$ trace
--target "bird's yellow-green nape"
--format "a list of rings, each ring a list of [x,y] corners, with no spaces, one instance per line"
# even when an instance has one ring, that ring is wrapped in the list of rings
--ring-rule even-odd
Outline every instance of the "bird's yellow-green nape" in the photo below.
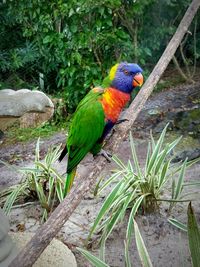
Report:
[[[102,83],[102,88],[106,88],[110,87],[110,86],[112,82],[115,77],[116,72],[119,65],[119,63],[118,63],[114,65],[111,69],[109,73],[104,79]]]
[[[119,65],[119,63],[115,64],[111,69],[109,75],[109,79],[112,81],[115,77],[115,75]]]

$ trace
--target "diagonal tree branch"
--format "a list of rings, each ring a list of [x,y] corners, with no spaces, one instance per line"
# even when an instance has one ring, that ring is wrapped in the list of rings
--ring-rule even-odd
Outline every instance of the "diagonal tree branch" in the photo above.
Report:
[[[39,228],[37,232],[26,246],[12,262],[8,267],[28,267],[33,265],[33,264],[55,236],[79,204],[87,192],[95,182],[98,175],[107,162],[102,158],[97,158],[93,169],[87,177],[82,177],[79,179],[79,183],[77,187],[72,189],[68,195],[64,200],[54,211],[46,222]],[[133,124],[138,114],[141,110],[166,68],[173,56],[195,15],[200,5],[200,0],[193,0],[178,27],[176,32],[172,38],[160,59],[142,88],[126,112],[124,117],[129,120],[117,127],[117,130],[109,142],[108,147],[112,149],[115,153],[121,141],[122,141]]]

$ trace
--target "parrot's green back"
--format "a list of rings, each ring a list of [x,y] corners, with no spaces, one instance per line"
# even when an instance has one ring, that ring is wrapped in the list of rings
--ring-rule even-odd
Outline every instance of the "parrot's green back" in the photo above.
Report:
[[[70,129],[67,145],[69,155],[68,158],[68,163],[67,172],[72,171],[77,165],[92,148],[96,142],[101,136],[103,132],[105,124],[104,118],[105,118],[104,112],[101,103],[96,100],[99,98],[99,93],[91,92],[85,97],[78,107],[74,116]]]
[[[69,135],[67,142],[68,158],[67,174],[68,174],[67,178],[68,182],[65,189],[65,195],[69,191],[75,175],[75,171],[78,164],[93,147],[98,139],[100,138],[103,132],[105,125],[105,115],[101,103],[98,101],[101,97],[102,93],[101,89],[96,88],[90,91],[79,104],[74,115],[70,128]]]

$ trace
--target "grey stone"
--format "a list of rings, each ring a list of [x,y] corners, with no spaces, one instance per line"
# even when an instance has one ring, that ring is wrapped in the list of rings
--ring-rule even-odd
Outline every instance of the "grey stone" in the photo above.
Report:
[[[12,250],[14,245],[12,240],[10,236],[7,235],[2,241],[1,239],[0,246],[0,262],[1,262],[8,257]]]
[[[43,92],[37,91],[31,91],[27,89],[23,89],[16,91],[9,89],[5,89],[0,91],[0,116],[5,116],[20,117],[24,114],[28,112],[34,111],[35,112],[43,112],[45,107],[49,107],[53,108],[54,106],[52,102]]]
[[[20,250],[26,246],[27,242],[31,239],[34,234],[25,232],[25,233],[18,232],[18,233],[8,233],[9,228],[10,228],[8,220],[4,213],[0,209],[0,238],[1,236],[0,243],[0,267],[7,267],[14,258],[16,257]],[[64,267],[68,266],[73,267],[77,267],[76,260],[72,252],[60,241],[54,238],[51,242],[34,264],[33,267]]]
[[[5,263],[8,261],[9,263],[9,259],[11,261],[13,256],[16,255],[17,252],[13,242],[11,238],[8,234],[9,229],[10,227],[8,218],[6,216],[0,208],[0,267],[4,267],[9,266]],[[12,254],[12,258],[11,256]]]
[[[53,239],[52,241],[44,251],[33,265],[33,267],[67,267],[65,266],[73,267],[77,267],[76,259],[75,258],[73,254],[68,248],[66,245],[65,245],[60,241],[56,239]],[[21,233],[17,232],[19,233],[11,233],[11,236],[19,249],[22,249],[32,237],[35,234],[24,232],[26,233]]]
[[[200,149],[198,148],[194,149],[188,150],[183,151],[176,156],[172,161],[174,163],[181,161],[184,161],[187,157],[189,162],[190,161],[196,159],[200,157]]]
[[[3,238],[4,239],[8,232],[10,227],[8,218],[6,216],[2,210],[0,208],[0,242]]]
[[[0,90],[0,129],[5,130],[17,121],[20,127],[26,128],[29,127],[33,127],[37,126],[46,121],[50,119],[53,114],[54,108],[53,102],[51,101],[49,97],[42,92],[38,91],[32,91],[27,89],[23,89],[16,91],[9,89]]]
[[[148,110],[148,114],[153,116],[154,115],[159,115],[161,112],[159,108],[155,107],[155,108]]]

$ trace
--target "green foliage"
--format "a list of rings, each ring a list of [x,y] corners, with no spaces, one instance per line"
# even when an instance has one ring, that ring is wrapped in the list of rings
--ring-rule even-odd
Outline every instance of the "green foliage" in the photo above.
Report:
[[[150,267],[154,266],[152,264],[148,253],[144,242],[140,232],[137,224],[135,220],[133,219],[132,219],[134,227],[134,229],[136,244],[139,255],[141,262],[144,267]],[[105,263],[105,260],[101,260],[97,257],[93,255],[89,252],[86,250],[81,248],[77,248],[77,250],[81,252],[86,259],[95,266],[98,267],[108,267],[110,266]],[[125,255],[126,267],[130,267],[132,266],[130,260],[128,248],[126,241],[125,243]],[[131,226],[131,232],[132,230],[132,224]]]
[[[151,260],[148,253],[144,242],[137,224],[135,220],[133,218],[132,220],[133,222],[130,228],[130,232],[134,231],[132,225],[134,225],[134,229],[135,237],[136,244],[139,255],[142,265],[142,266],[147,267],[151,267],[153,266],[151,262]],[[101,260],[97,257],[93,255],[88,251],[84,249],[80,248],[77,248],[77,250],[81,252],[86,259],[95,266],[98,267],[108,267],[110,266],[105,263],[105,259],[103,260]],[[130,260],[127,242],[125,242],[125,257],[126,267],[131,267],[132,265]]]
[[[108,265],[99,259],[97,259],[99,258],[93,255],[89,252],[88,251],[81,248],[76,247],[78,248],[76,249],[81,252],[86,259],[95,266],[98,267],[109,267],[109,265]]]
[[[188,229],[188,235],[189,245],[192,261],[192,263],[193,267],[199,267],[200,265],[199,259],[200,251],[200,231],[193,208],[192,209],[191,201],[188,206],[188,221],[187,225]]]
[[[139,254],[142,264],[145,267],[153,267],[153,265],[152,264],[148,253],[143,240],[141,235],[137,224],[135,220],[134,223],[134,230],[135,234],[136,244]]]
[[[0,57],[0,62],[2,71],[6,71],[8,70],[12,72],[14,72],[22,67],[24,67],[28,65],[26,64],[30,64],[37,60],[38,57],[39,59],[39,54],[37,48],[35,44],[28,42],[26,42],[23,47],[11,49],[10,48],[9,52],[1,52]]]
[[[190,1],[186,0],[177,1],[173,0],[166,1],[162,0],[145,0],[141,1],[107,0],[96,3],[90,0],[70,0],[66,2],[62,0],[49,0],[47,6],[46,1],[21,0],[17,1],[7,0],[0,4],[0,17],[2,41],[0,45],[0,79],[5,82],[10,83],[10,78],[15,73],[14,80],[17,88],[21,88],[25,84],[34,87],[39,87],[49,93],[64,95],[68,111],[73,111],[78,103],[92,86],[99,85],[106,75],[106,71],[117,61],[136,61],[146,69],[150,70],[152,65],[158,60],[170,38],[174,32]],[[190,64],[194,64],[194,53],[196,60],[199,56],[199,50],[200,36],[197,30],[194,39],[190,35],[184,45]],[[44,78],[44,87],[39,81],[41,74]],[[194,23],[190,28],[193,33]]]
[[[6,141],[5,139],[6,144],[12,144],[18,142],[25,142],[38,138],[38,136],[43,137],[49,137],[58,132],[64,129],[66,131],[67,128],[69,123],[69,119],[67,117],[66,121],[62,120],[55,115],[53,119],[49,122],[47,122],[42,125],[35,128],[17,128],[14,126],[8,129],[6,133]],[[54,120],[55,117],[55,122]]]
[[[20,184],[14,186],[5,191],[2,191],[0,197],[2,200],[1,202],[5,201],[3,209],[4,209],[6,213],[9,213],[12,208],[14,203],[22,201],[26,198],[27,199],[37,199],[39,202],[43,211],[42,214],[42,221],[46,220],[49,214],[52,210],[56,202],[61,202],[63,199],[63,195],[64,179],[57,171],[53,166],[60,156],[61,150],[60,146],[55,147],[51,147],[48,151],[43,161],[40,160],[40,139],[38,139],[36,146],[35,153],[35,157],[34,166],[29,168],[27,167],[21,168],[16,170],[23,173],[23,178]],[[5,164],[9,167],[11,165]]]
[[[188,208],[188,221],[187,226],[181,223],[175,219],[169,219],[169,222],[173,224],[175,226],[184,231],[188,232],[188,236],[190,252],[191,253],[192,265],[194,267],[199,267],[200,243],[200,231],[193,208],[190,201]],[[136,245],[141,262],[143,267],[153,267],[152,263],[144,242],[137,224],[135,220],[132,217],[132,223],[128,225],[129,231],[129,233],[132,233],[133,229],[132,225],[134,225],[134,229]],[[81,248],[77,248],[77,250],[81,252],[86,258],[87,260],[95,266],[100,267],[109,267],[105,262],[105,260],[103,261],[96,257],[86,250],[85,250]],[[131,267],[132,265],[130,260],[128,246],[127,241],[125,241],[125,259],[126,265],[127,267]]]
[[[168,220],[170,223],[183,231],[187,232],[187,226],[176,219],[172,218],[169,218]]]
[[[184,176],[186,168],[199,161],[199,158],[189,162],[186,160],[180,164],[172,163],[172,159],[176,156],[170,154],[179,142],[181,137],[169,143],[165,144],[165,136],[168,124],[166,125],[157,141],[155,141],[152,135],[149,142],[147,152],[145,168],[141,168],[137,155],[132,136],[130,133],[130,145],[132,154],[132,158],[126,165],[116,156],[112,158],[118,166],[120,170],[115,170],[113,174],[101,187],[99,182],[95,190],[98,195],[113,183],[114,187],[107,196],[95,220],[88,236],[89,241],[95,231],[101,232],[99,259],[87,251],[82,249],[78,249],[90,262],[96,266],[108,266],[105,262],[105,247],[107,239],[116,225],[123,221],[127,210],[130,210],[124,243],[125,251],[125,258],[126,266],[131,267],[130,255],[129,249],[134,231],[137,249],[143,266],[153,266],[138,227],[134,219],[141,207],[143,211],[153,212],[159,208],[159,203],[166,200],[169,204],[169,212],[177,202],[189,202],[193,194],[188,193],[184,195],[184,187],[187,186],[199,185],[199,183],[184,183]],[[199,230],[192,210],[189,204],[188,213],[188,227],[177,220],[170,217],[168,221],[180,229],[188,232],[191,254],[194,261],[198,262],[199,248]],[[171,190],[171,198],[163,199],[162,195],[168,194]],[[199,266],[194,263],[194,267]],[[186,198],[187,195],[190,199]],[[172,185],[170,188],[170,182]]]
[[[188,236],[189,245],[190,253],[191,253],[192,265],[194,267],[199,267],[200,265],[199,261],[200,249],[200,231],[193,208],[191,202],[188,205],[187,215],[188,219],[187,221],[187,225],[184,224],[175,219],[170,218],[168,221],[173,225],[182,230],[187,232]]]

